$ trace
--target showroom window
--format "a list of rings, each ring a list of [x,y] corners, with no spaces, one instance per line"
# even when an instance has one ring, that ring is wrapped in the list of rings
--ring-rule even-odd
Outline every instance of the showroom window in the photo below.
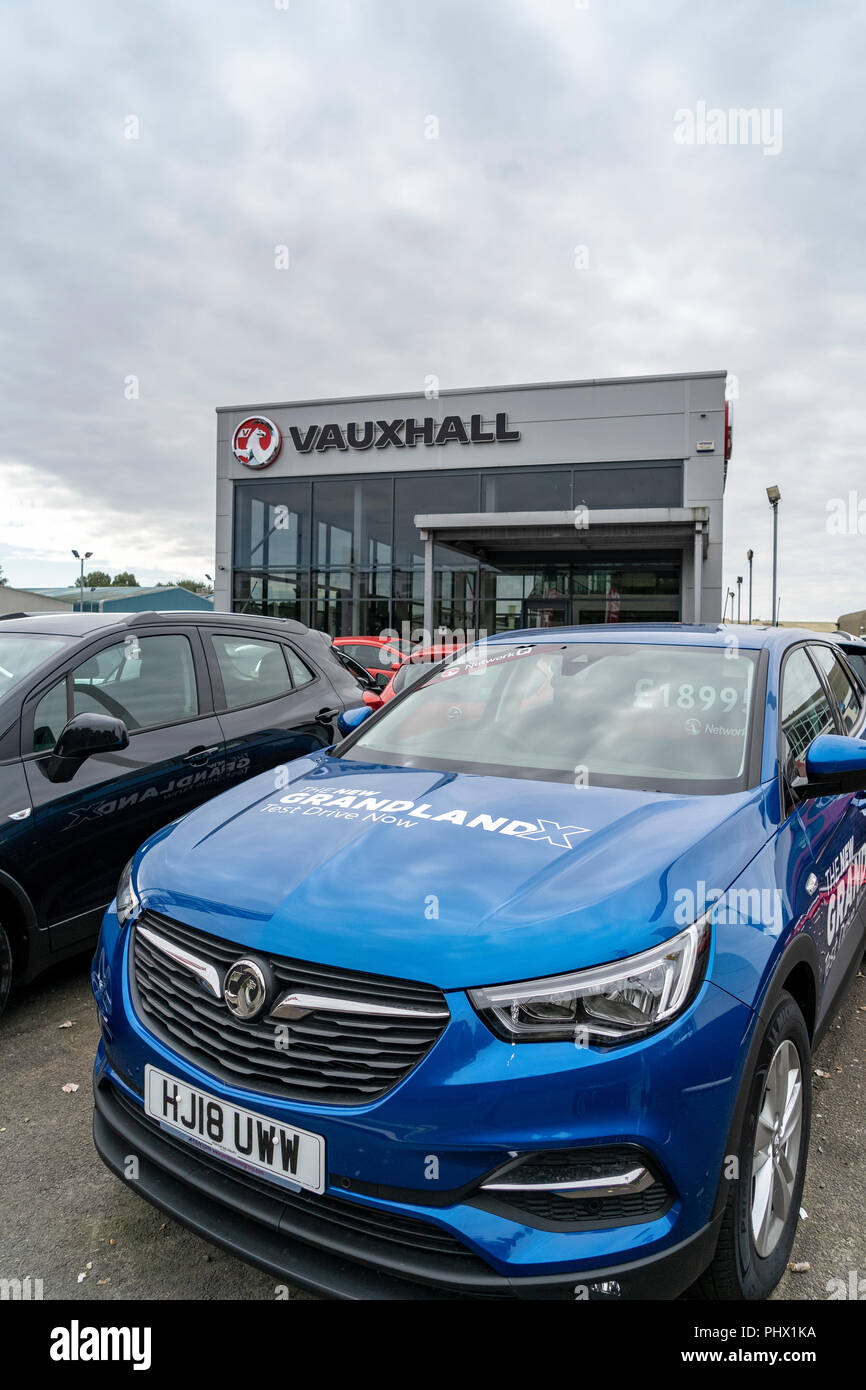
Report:
[[[364,571],[348,568],[314,573],[313,580],[311,627],[335,635],[375,635],[389,628],[391,571]]]
[[[592,507],[679,504],[682,492],[682,463],[674,461],[490,469],[265,480],[236,484],[233,611],[294,619],[335,636],[374,636],[387,631],[422,629],[425,545],[414,522],[416,515],[491,511],[567,510],[578,500]],[[673,549],[591,557],[582,543],[551,554],[518,555],[489,555],[484,545],[463,547],[434,543],[434,626],[465,632],[513,630],[525,626],[638,621],[675,621],[681,618],[681,551]]]
[[[424,567],[424,543],[420,538],[414,520],[415,515],[479,511],[480,474],[473,472],[457,475],[404,475],[395,479],[394,517],[395,525],[395,563],[401,567]],[[437,565],[454,565],[462,569],[466,564],[466,555],[447,546],[435,545],[435,561]]]
[[[518,470],[485,475],[482,480],[482,510],[492,512],[534,511],[539,510],[569,510],[572,506],[572,469],[549,470],[536,468],[524,471]]]
[[[308,625],[309,572],[293,573],[277,573],[236,571],[234,575],[233,596],[233,611],[296,620]]]
[[[371,568],[391,567],[392,496],[391,478],[355,479],[315,480],[313,487],[313,518],[315,537],[314,564],[320,568],[355,566]]]
[[[311,483],[283,480],[242,486],[236,489],[235,532],[235,562],[245,569],[294,568],[308,565],[310,544],[309,528]]]

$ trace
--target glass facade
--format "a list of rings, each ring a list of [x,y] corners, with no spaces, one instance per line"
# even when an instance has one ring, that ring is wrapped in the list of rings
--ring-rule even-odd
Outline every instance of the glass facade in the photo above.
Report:
[[[682,465],[668,462],[361,475],[331,478],[260,479],[235,486],[233,610],[294,618],[336,636],[420,629],[423,625],[424,545],[413,522],[416,514],[459,512],[565,510],[584,502],[588,507],[679,506],[682,502]],[[530,626],[612,621],[677,620],[680,616],[680,554],[676,551],[606,554],[575,547],[571,553],[521,557],[519,553],[480,558],[439,543],[434,548],[434,625],[453,632],[498,631]]]

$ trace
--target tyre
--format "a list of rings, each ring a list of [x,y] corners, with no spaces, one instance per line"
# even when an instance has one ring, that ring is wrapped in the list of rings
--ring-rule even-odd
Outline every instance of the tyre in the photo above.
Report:
[[[8,935],[0,924],[0,1016],[2,1016],[6,1006],[11,988],[13,967],[13,961],[11,947]]]
[[[770,1294],[787,1267],[797,1227],[808,1153],[811,1113],[811,1046],[803,1015],[792,997],[784,992],[767,1026],[750,1081],[738,1157],[739,1179],[731,1182],[714,1259],[696,1286],[697,1296],[720,1300],[762,1300]]]

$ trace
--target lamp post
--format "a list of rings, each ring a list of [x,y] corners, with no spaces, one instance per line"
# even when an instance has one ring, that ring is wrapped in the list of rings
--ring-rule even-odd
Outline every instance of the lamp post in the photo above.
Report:
[[[777,571],[778,549],[778,507],[780,499],[780,490],[775,484],[766,488],[768,500],[773,512],[773,570],[772,593],[772,625],[777,625]]]
[[[737,588],[737,619],[738,625],[741,621],[741,589],[743,580],[743,576],[738,576],[736,580]]]
[[[82,557],[77,550],[72,549],[72,553],[75,558],[79,559],[80,563],[80,576],[79,583],[80,587],[81,603],[80,611],[84,612],[84,561],[92,557],[93,552],[86,552]]]
[[[747,552],[747,557],[749,569],[749,593],[748,616],[750,626],[752,622],[752,580],[753,550],[749,549]]]

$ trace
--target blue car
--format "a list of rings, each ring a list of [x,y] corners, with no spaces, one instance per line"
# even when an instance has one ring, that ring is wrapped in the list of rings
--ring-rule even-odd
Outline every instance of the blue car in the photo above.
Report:
[[[763,1299],[785,1271],[796,1229],[809,1146],[811,1054],[864,953],[864,866],[866,862],[866,696],[839,648],[808,631],[658,624],[505,632],[437,666],[383,709],[342,715],[343,741],[240,784],[152,835],[127,866],[103,923],[91,977],[102,1030],[95,1069],[95,1144],[106,1165],[137,1192],[209,1240],[271,1272],[329,1297],[393,1299],[475,1297],[598,1299],[672,1298],[695,1285],[715,1299]]]

